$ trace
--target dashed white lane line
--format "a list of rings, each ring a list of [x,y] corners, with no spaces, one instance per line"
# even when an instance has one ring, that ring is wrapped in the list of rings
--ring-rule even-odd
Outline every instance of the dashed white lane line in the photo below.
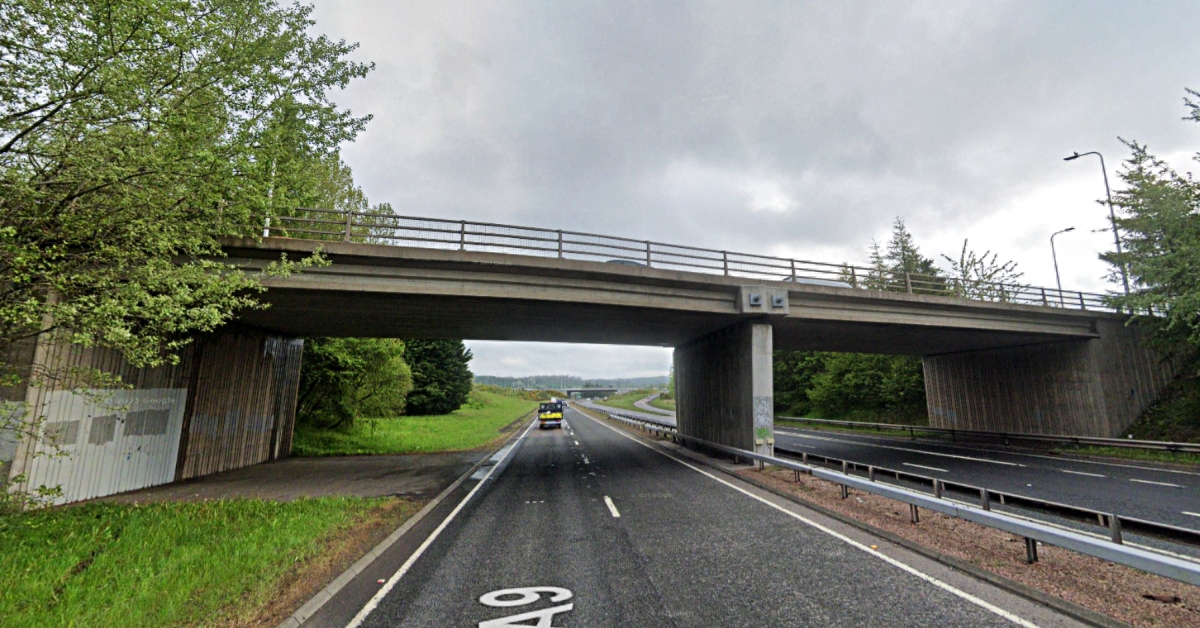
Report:
[[[1071,470],[1067,469],[1059,469],[1060,472],[1076,475],[1086,476],[1093,477],[1101,478],[1105,478],[1108,476],[1101,474],[1091,473]]]
[[[938,468],[934,467],[916,464],[906,462],[901,465],[908,466],[923,469],[945,473],[948,473],[948,470]]]
[[[1133,482],[1138,483],[1162,486],[1176,488],[1183,488],[1183,486],[1181,485],[1171,483],[1154,481],[1138,479],[1134,478],[1130,478],[1129,481]]]
[[[1022,464],[988,459],[951,454],[941,453],[909,448],[875,444],[858,441],[848,441],[831,438],[800,434],[788,434],[794,437],[828,441],[833,442],[840,442],[892,450],[903,451],[918,454],[987,463],[1005,466],[1016,467],[1026,467]]]
[[[604,498],[604,500],[613,518],[618,518],[621,516],[619,512],[614,503],[610,497],[606,495]]]
[[[379,603],[395,586],[399,581],[432,544],[487,481],[508,455],[528,434],[536,422],[532,422],[525,431],[490,469],[487,473],[473,488],[430,535],[360,610],[345,628],[357,628],[362,625],[368,615],[377,607]]]
[[[1187,511],[1182,511],[1182,515],[1183,514],[1195,517],[1200,517],[1200,513],[1191,512]]]
[[[980,607],[1024,628],[1040,628],[1038,625],[936,578],[898,560],[872,549],[868,546],[723,479],[680,459],[674,457],[616,428],[585,414],[592,421],[640,445],[715,481],[781,512],[786,515],[844,542],[860,550],[919,578],[938,588]]]
[[[574,443],[577,447],[578,446],[580,445],[579,441],[575,440]]]

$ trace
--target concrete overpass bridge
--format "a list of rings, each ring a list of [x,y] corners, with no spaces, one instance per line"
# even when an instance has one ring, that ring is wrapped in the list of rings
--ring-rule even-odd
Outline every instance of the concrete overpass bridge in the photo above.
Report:
[[[568,232],[491,224],[313,211],[302,217],[277,219],[263,238],[228,239],[224,247],[231,261],[246,269],[262,268],[285,253],[293,260],[321,249],[332,264],[266,282],[268,309],[243,313],[238,325],[189,345],[177,365],[136,369],[113,351],[60,345],[49,336],[30,343],[17,358],[37,368],[94,368],[119,374],[132,388],[81,395],[64,383],[0,390],[0,400],[23,402],[70,456],[56,458],[48,444],[31,436],[16,439],[0,434],[0,474],[25,478],[26,487],[63,485],[65,502],[213,473],[289,455],[296,407],[302,336],[414,337],[630,344],[674,347],[679,430],[731,446],[769,451],[773,444],[772,350],[797,349],[908,354],[923,358],[931,424],[962,429],[1117,436],[1157,395],[1172,374],[1120,315],[1104,309],[1102,296],[1024,286],[970,283],[935,277],[875,274],[870,269]]]
[[[283,221],[263,239],[230,240],[225,248],[232,261],[247,269],[259,268],[286,252],[291,259],[322,249],[332,265],[267,282],[269,309],[244,314],[243,322],[286,336],[318,335],[424,337],[674,346],[680,428],[702,438],[741,447],[770,448],[773,397],[771,354],[776,348],[918,355],[923,358],[931,424],[971,429],[1112,436],[1120,433],[1157,395],[1172,373],[1119,314],[1106,309],[1101,295],[1026,286],[968,283],[928,276],[879,276],[870,269],[560,231],[460,221],[317,212]]]

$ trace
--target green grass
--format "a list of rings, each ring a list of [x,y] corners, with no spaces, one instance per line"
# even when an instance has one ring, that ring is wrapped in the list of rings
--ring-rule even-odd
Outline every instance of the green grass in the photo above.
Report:
[[[634,402],[643,399],[657,391],[653,389],[641,389],[611,396],[597,401],[598,404],[635,412],[644,412],[646,411],[634,405]]]
[[[655,398],[648,404],[654,407],[674,412],[676,408],[674,399],[668,400],[664,400],[659,398]]]
[[[294,435],[293,456],[321,456],[436,452],[470,450],[486,445],[501,436],[501,429],[526,415],[537,408],[539,402],[477,390],[472,392],[468,404],[448,415],[428,416],[408,416],[360,421],[349,430],[324,430],[298,425]]]
[[[1155,462],[1162,462],[1189,465],[1200,465],[1200,454],[1154,450],[1132,449],[1117,447],[1082,446],[1080,447],[1056,448],[1055,451],[1062,454],[1104,457]]]
[[[250,617],[277,592],[276,583],[295,565],[319,553],[336,534],[363,520],[385,500],[339,497],[281,503],[261,500],[228,500],[193,503],[168,502],[143,505],[96,504],[39,510],[0,518],[0,570],[5,584],[0,589],[0,624],[10,628],[49,626],[132,627],[227,624],[232,620]]]

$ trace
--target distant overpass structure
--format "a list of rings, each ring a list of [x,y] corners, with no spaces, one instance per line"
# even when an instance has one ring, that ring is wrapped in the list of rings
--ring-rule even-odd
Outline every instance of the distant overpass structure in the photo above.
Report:
[[[686,433],[732,446],[770,448],[773,415],[772,350],[787,349],[917,355],[923,359],[931,425],[968,429],[1105,436],[1119,435],[1158,394],[1172,376],[1171,369],[1099,294],[876,271],[868,268],[714,250],[583,233],[487,223],[335,212],[311,212],[303,217],[277,220],[266,238],[228,240],[225,249],[231,261],[248,270],[261,268],[284,252],[292,259],[321,250],[332,264],[289,277],[266,280],[268,309],[244,313],[242,322],[283,335],[424,337],[674,346],[679,424]]]
[[[622,392],[621,389],[615,388],[568,388],[560,390],[570,398],[594,398],[605,397]]]
[[[59,346],[48,336],[19,349],[31,369],[65,365],[119,373],[133,388],[117,392],[111,405],[52,386],[0,390],[2,399],[26,402],[71,449],[72,456],[55,459],[36,441],[0,438],[0,474],[66,487],[65,502],[243,466],[289,455],[296,409],[302,338],[316,336],[474,339],[673,346],[678,427],[682,433],[730,446],[770,453],[773,446],[773,351],[781,349],[904,354],[922,357],[931,425],[984,431],[1117,436],[1157,397],[1173,371],[1126,322],[1128,316],[1109,310],[1102,295],[1037,287],[965,281],[575,232],[464,221],[310,210],[299,217],[272,218],[269,229],[222,242],[227,261],[249,271],[265,268],[283,254],[293,260],[321,251],[330,264],[264,280],[266,309],[242,312],[235,327],[199,339],[174,366],[137,368],[112,352]]]

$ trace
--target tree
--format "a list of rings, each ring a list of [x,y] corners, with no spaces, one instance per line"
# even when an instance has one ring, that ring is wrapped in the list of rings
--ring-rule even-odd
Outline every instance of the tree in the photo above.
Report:
[[[998,262],[998,255],[987,250],[981,255],[968,248],[968,240],[964,239],[962,250],[957,260],[943,254],[942,257],[949,263],[957,296],[974,299],[997,301],[1008,301],[1016,284],[1024,273],[1016,270],[1016,261]]]
[[[461,340],[407,340],[408,362],[412,371],[413,388],[407,399],[407,413],[414,415],[437,415],[450,413],[462,406],[468,399],[471,389],[473,376],[467,365],[473,356]]]
[[[1121,211],[1117,221],[1124,250],[1123,257],[1111,252],[1100,256],[1111,265],[1113,279],[1119,276],[1121,263],[1127,267],[1131,285],[1130,295],[1114,295],[1110,300],[1118,308],[1135,313],[1135,321],[1148,327],[1157,346],[1168,354],[1189,359],[1200,351],[1200,267],[1200,184],[1189,174],[1181,175],[1149,153],[1147,146],[1133,141],[1125,141],[1131,152],[1119,175],[1126,187],[1113,193],[1113,203]],[[1200,122],[1200,103],[1185,97],[1190,120]],[[1200,97],[1200,91],[1186,90],[1191,96]],[[1193,159],[1200,161],[1200,152]]]
[[[326,93],[366,74],[371,66],[344,59],[356,46],[309,34],[311,7],[280,7],[270,0],[7,0],[0,5],[0,204],[0,354],[6,357],[15,344],[45,332],[58,332],[67,342],[116,348],[134,365],[155,365],[171,359],[193,332],[212,330],[228,321],[239,309],[257,307],[258,279],[221,262],[220,237],[233,234],[254,235],[271,215],[285,212],[296,200],[280,186],[283,163],[293,164],[297,172],[336,153],[339,143],[352,139],[370,119],[336,108]],[[26,376],[4,361],[8,384]]]
[[[401,415],[405,409],[405,397],[412,388],[412,374],[404,358],[405,345],[401,340],[365,338],[312,338],[305,341],[297,415],[300,422],[331,428],[348,427],[360,418],[375,418]]]

